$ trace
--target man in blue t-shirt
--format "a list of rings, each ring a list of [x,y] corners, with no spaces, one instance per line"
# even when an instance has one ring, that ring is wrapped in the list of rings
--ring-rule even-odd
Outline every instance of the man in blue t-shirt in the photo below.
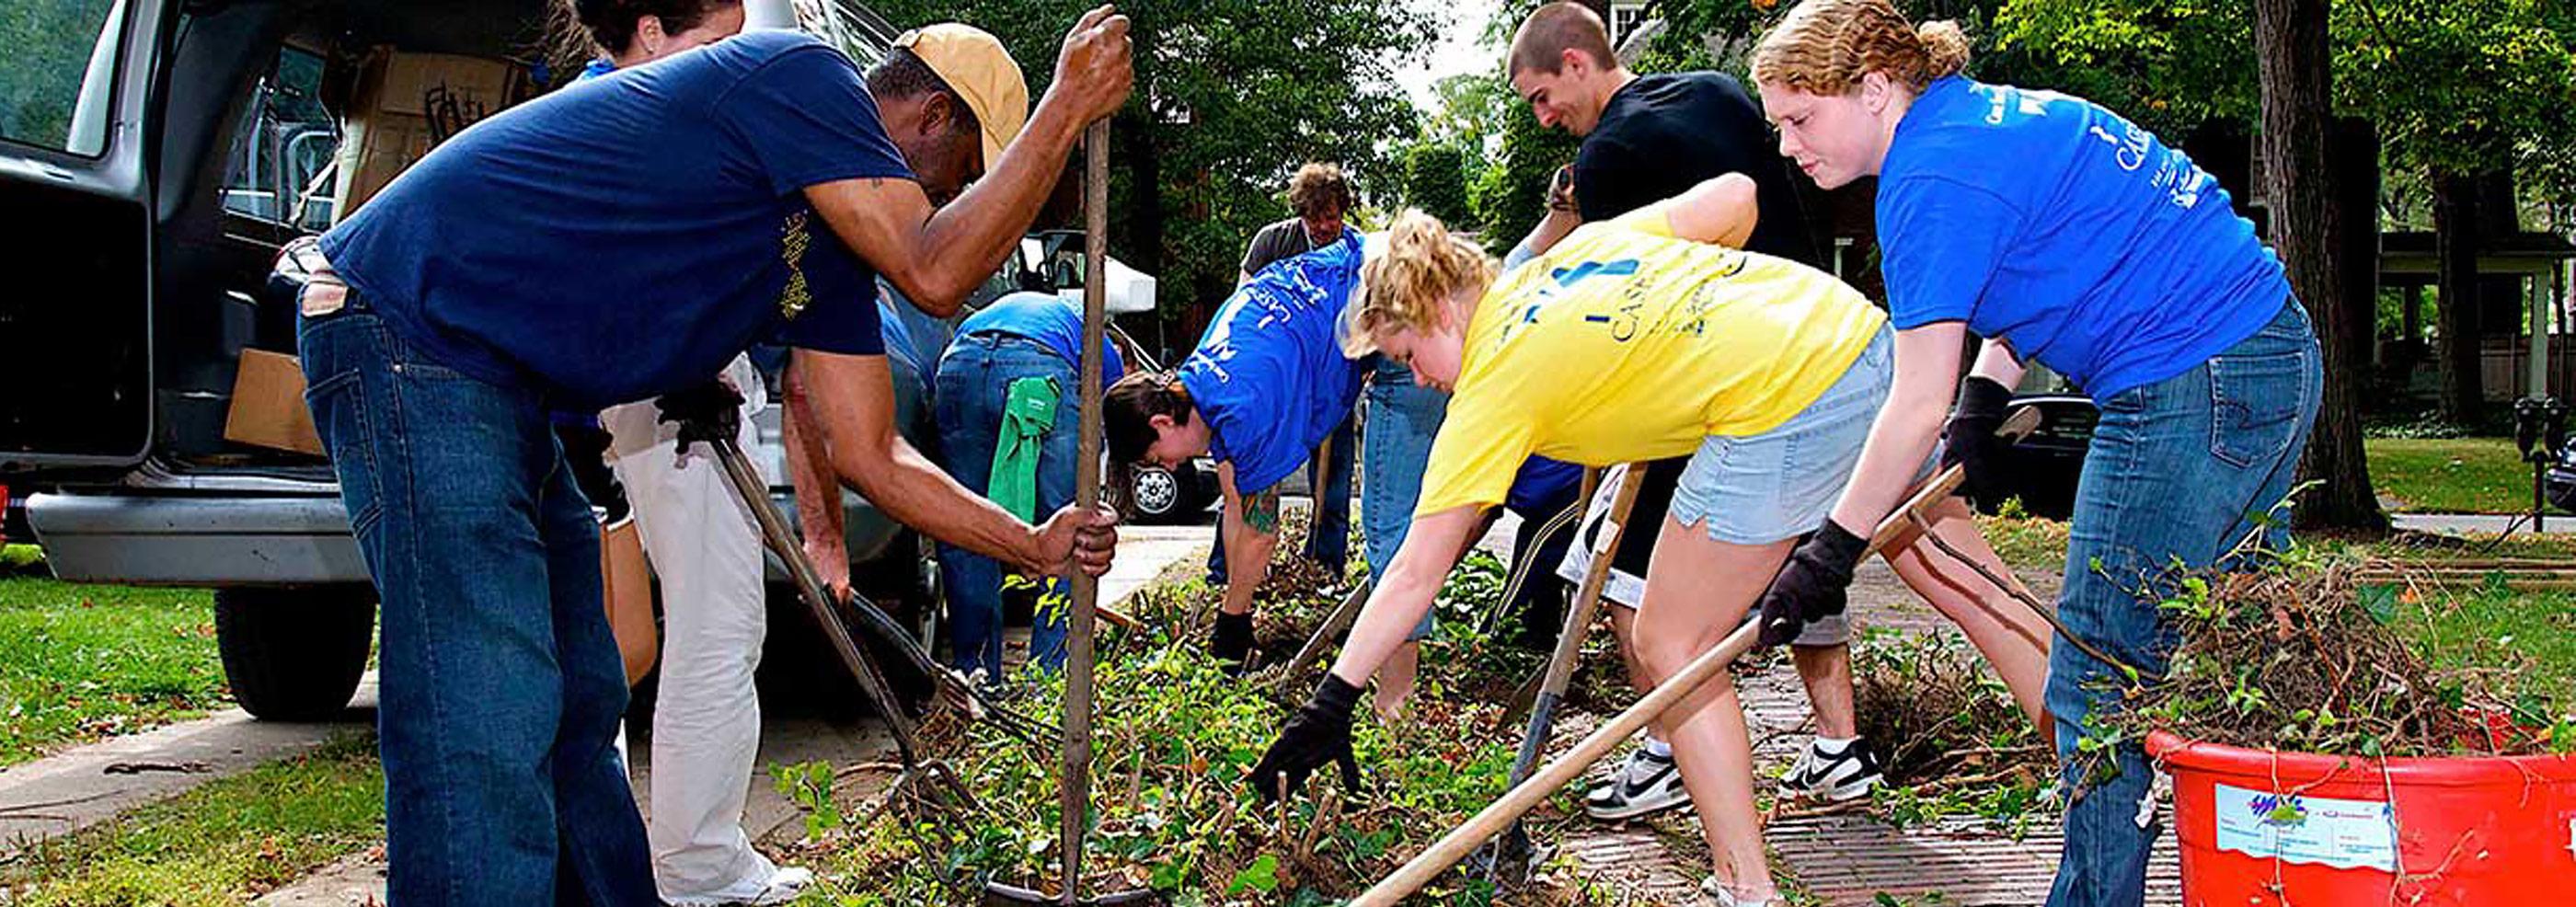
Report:
[[[1115,540],[1109,515],[1064,510],[1034,527],[965,492],[895,435],[872,286],[880,272],[926,310],[950,313],[1018,241],[1085,124],[1117,109],[1132,85],[1126,20],[1105,7],[1087,13],[1066,38],[1051,88],[1007,151],[989,138],[960,140],[917,174],[904,160],[850,58],[810,36],[761,31],[565,89],[484,120],[439,146],[322,240],[333,275],[305,291],[299,340],[313,413],[382,603],[380,744],[388,786],[389,892],[398,904],[511,904],[560,889],[605,906],[656,902],[642,825],[610,740],[626,698],[621,665],[601,608],[597,530],[548,429],[550,410],[597,408],[698,387],[755,340],[793,345],[834,471],[902,522],[1034,572],[1105,571]],[[934,212],[932,204],[981,172],[985,177]]]
[[[1110,389],[1104,400],[1104,428],[1112,463],[1125,464],[1152,460],[1173,468],[1203,453],[1216,459],[1223,501],[1219,532],[1224,545],[1227,580],[1210,651],[1240,674],[1252,645],[1251,605],[1265,576],[1278,531],[1278,483],[1294,472],[1349,414],[1360,392],[1367,368],[1343,354],[1336,325],[1359,280],[1364,240],[1348,230],[1335,242],[1270,265],[1239,286],[1217,314],[1195,349],[1173,374],[1134,374]]]

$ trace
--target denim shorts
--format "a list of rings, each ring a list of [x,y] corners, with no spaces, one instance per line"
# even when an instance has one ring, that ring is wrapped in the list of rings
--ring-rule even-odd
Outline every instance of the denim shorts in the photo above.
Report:
[[[1731,544],[1760,545],[1791,538],[1817,528],[1829,515],[1854,470],[1876,416],[1889,395],[1893,369],[1893,332],[1883,326],[1841,378],[1801,412],[1772,429],[1749,436],[1709,436],[1691,457],[1675,491],[1668,516],[1685,526],[1703,520],[1710,539]]]

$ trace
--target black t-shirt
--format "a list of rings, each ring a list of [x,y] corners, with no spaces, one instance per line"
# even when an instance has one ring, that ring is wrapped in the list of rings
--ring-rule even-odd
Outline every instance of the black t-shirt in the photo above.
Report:
[[[1758,106],[1733,77],[1712,71],[1640,76],[1612,96],[1594,130],[1582,141],[1575,163],[1575,196],[1585,222],[1606,221],[1730,172],[1742,172],[1757,182],[1759,218],[1747,249],[1820,267],[1823,260],[1805,228],[1803,213],[1788,167]]]
[[[1759,219],[1746,248],[1821,268],[1823,260],[1808,233],[1787,160],[1781,156],[1761,110],[1735,78],[1714,71],[1640,76],[1616,92],[1604,109],[1600,121],[1579,147],[1575,164],[1575,194],[1579,212],[1586,222],[1606,221],[1652,203],[1676,196],[1701,182],[1732,172],[1744,173],[1756,182]],[[1613,563],[1617,570],[1644,577],[1686,457],[1651,463]]]
[[[1248,247],[1240,268],[1244,274],[1257,274],[1271,263],[1310,251],[1315,247],[1302,221],[1293,217],[1267,226],[1256,232]]]

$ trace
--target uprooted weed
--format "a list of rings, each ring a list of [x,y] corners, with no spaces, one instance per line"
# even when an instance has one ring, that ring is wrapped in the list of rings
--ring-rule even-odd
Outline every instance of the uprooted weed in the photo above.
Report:
[[[1224,676],[1204,651],[1207,622],[1218,592],[1191,578],[1130,599],[1140,632],[1105,634],[1097,663],[1092,804],[1095,828],[1087,843],[1087,894],[1151,887],[1176,903],[1320,904],[1354,895],[1501,793],[1512,758],[1513,734],[1497,728],[1500,702],[1449,691],[1473,685],[1474,677],[1424,685],[1402,721],[1386,727],[1364,716],[1356,725],[1355,752],[1366,776],[1360,792],[1346,793],[1336,771],[1326,769],[1286,806],[1265,808],[1243,780],[1287,715],[1256,685]],[[869,804],[845,827],[813,827],[812,860],[826,868],[822,888],[833,904],[973,904],[987,880],[1053,890],[1060,816],[1057,754],[977,725],[949,760],[979,803],[971,810],[931,811]],[[1284,660],[1339,598],[1332,577],[1296,567],[1298,525],[1281,538],[1279,568],[1259,595],[1264,651]],[[1608,894],[1565,880],[1522,893],[1512,904],[1601,903]],[[1489,903],[1493,890],[1453,874],[1424,893],[1443,903]],[[1060,679],[1031,677],[1030,708],[1060,700]],[[1486,661],[1443,654],[1433,671],[1475,673]],[[1456,644],[1443,635],[1424,661]],[[813,779],[789,779],[820,795]]]
[[[1855,705],[1861,733],[1881,749],[1886,780],[1872,798],[1874,812],[1894,825],[1910,825],[1953,816],[1971,816],[2003,824],[2016,835],[2044,813],[2041,806],[2055,769],[2053,750],[2013,700],[2008,689],[1960,634],[1941,632],[1908,634],[1879,627],[1865,632],[1852,645]]]
[[[2297,548],[2241,573],[2190,575],[2168,583],[2159,607],[2177,624],[2180,641],[2164,681],[2141,684],[2130,705],[2087,734],[2087,749],[2162,728],[2188,739],[2242,746],[2374,757],[2526,754],[2576,750],[2576,724],[2535,689],[2527,656],[2492,640],[2460,641],[2477,652],[2451,652],[2421,628],[2454,602],[2447,587],[2411,573],[2410,567]]]

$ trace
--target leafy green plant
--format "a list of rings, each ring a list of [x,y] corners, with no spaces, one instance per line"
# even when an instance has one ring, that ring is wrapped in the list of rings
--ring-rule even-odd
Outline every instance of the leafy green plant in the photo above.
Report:
[[[1949,818],[1976,818],[1998,823],[2017,835],[2037,816],[2055,769],[2054,752],[1965,638],[1953,633],[1907,634],[1875,627],[1863,633],[1852,645],[1855,704],[1861,732],[1883,749],[1887,782],[1872,796],[1873,813],[1894,825],[1907,826]]]
[[[1087,842],[1090,891],[1155,888],[1176,903],[1326,904],[1353,895],[1501,793],[1518,729],[1500,727],[1497,699],[1451,692],[1518,681],[1479,676],[1492,663],[1470,625],[1437,637],[1426,647],[1424,684],[1403,720],[1388,727],[1362,716],[1354,743],[1365,777],[1361,791],[1345,791],[1336,771],[1321,772],[1289,804],[1266,808],[1242,780],[1287,715],[1263,689],[1223,675],[1198,636],[1216,593],[1194,580],[1150,590],[1128,602],[1143,631],[1104,636],[1096,672],[1092,829]],[[1060,816],[1057,755],[978,725],[947,759],[981,803],[976,810],[930,814],[871,806],[855,812],[850,826],[813,841],[812,863],[825,867],[823,892],[834,904],[971,904],[989,879],[1053,889]],[[1262,593],[1257,630],[1265,653],[1300,643],[1353,576],[1332,577],[1285,556]],[[1453,876],[1425,894],[1441,902],[1490,903],[1496,893]],[[1027,709],[1060,699],[1059,678],[1031,675]],[[1538,903],[1608,903],[1610,898],[1572,888],[1537,892]],[[826,791],[830,772],[796,769],[799,791]],[[1466,594],[1500,593],[1498,578],[1463,578]],[[1279,550],[1294,551],[1301,527],[1292,522]]]

